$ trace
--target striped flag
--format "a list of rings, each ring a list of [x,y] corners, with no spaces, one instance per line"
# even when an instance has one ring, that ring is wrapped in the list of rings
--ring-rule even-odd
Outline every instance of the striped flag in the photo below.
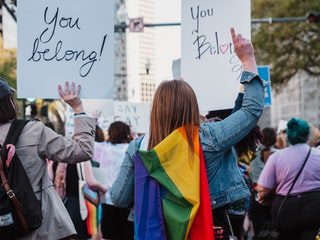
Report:
[[[173,132],[165,139],[153,149],[149,151],[140,151],[136,154],[135,161],[135,240],[200,240],[214,240],[212,216],[208,183],[203,154],[201,148],[199,136],[199,128],[195,129],[196,131],[193,142],[194,146],[194,151],[192,151],[187,139],[185,128],[179,128]]]
[[[99,232],[99,225],[101,222],[102,213],[101,204],[100,204],[97,206],[90,201],[86,199],[85,198],[85,202],[88,213],[86,220],[87,231],[89,235],[93,237],[94,236]]]

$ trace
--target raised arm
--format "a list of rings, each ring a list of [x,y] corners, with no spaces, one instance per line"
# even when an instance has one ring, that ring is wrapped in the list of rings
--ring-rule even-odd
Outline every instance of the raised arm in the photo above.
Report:
[[[39,155],[50,160],[71,163],[75,163],[92,159],[93,155],[93,151],[95,131],[95,120],[87,116],[84,112],[81,100],[79,99],[80,85],[76,88],[73,82],[70,89],[67,81],[66,83],[64,92],[59,84],[58,90],[61,97],[67,104],[71,106],[74,111],[75,115],[74,122],[75,128],[73,138],[71,139],[64,138],[63,136],[57,134],[49,128],[45,127],[40,128],[40,141],[38,147]]]
[[[237,98],[235,102],[235,105],[232,111],[232,113],[233,113],[239,110],[240,109],[241,109],[243,101],[244,89],[244,88],[243,84],[240,84],[240,88]]]
[[[241,140],[245,136],[247,135],[256,124],[263,111],[264,93],[264,84],[257,74],[257,70],[253,47],[249,40],[243,38],[240,34],[236,36],[235,32],[231,28],[231,33],[236,53],[243,65],[244,72],[242,73],[241,82],[244,86],[244,93],[242,107],[227,118],[225,120],[218,122],[205,123],[201,124],[200,133],[202,135],[202,139],[210,139],[206,142],[202,142],[202,144],[207,145],[206,148],[214,151],[224,151],[229,149]]]

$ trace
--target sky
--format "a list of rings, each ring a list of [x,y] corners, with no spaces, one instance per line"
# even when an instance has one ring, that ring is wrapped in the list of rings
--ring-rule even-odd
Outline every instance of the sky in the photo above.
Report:
[[[157,85],[163,80],[168,80],[172,78],[172,61],[181,57],[181,30],[180,26],[175,27],[159,27],[155,29],[156,35],[155,43],[156,53],[156,69],[157,74],[156,79]],[[155,0],[155,22],[158,23],[181,22],[181,0]]]

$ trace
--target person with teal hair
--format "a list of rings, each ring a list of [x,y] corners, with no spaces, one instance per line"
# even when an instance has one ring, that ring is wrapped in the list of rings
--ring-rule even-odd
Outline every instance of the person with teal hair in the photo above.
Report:
[[[276,152],[270,156],[259,178],[257,189],[259,196],[259,203],[266,204],[268,200],[275,192],[276,196],[272,203],[272,219],[273,225],[277,228],[280,233],[280,239],[301,240],[315,240],[320,224],[320,150],[309,146],[308,143],[310,132],[310,126],[305,120],[297,118],[293,118],[288,122],[286,132],[290,146]],[[286,198],[287,194],[290,197]]]
[[[309,124],[304,120],[299,118],[293,118],[288,122],[287,127],[287,137],[290,144],[293,145],[301,143],[305,143],[309,140],[310,128]]]

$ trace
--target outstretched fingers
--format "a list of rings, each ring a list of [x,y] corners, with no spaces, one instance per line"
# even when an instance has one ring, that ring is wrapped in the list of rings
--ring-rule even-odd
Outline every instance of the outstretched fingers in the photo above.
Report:
[[[80,85],[76,85],[74,81],[73,83],[72,81],[71,86],[68,81],[66,81],[64,86],[64,90],[60,84],[58,86],[58,91],[59,95],[61,98],[70,97],[79,97],[80,93],[81,87]]]
[[[71,87],[71,94],[74,94],[72,95],[76,94],[75,88],[75,84],[76,83],[72,82]]]
[[[66,95],[70,95],[69,83],[67,80],[65,83],[65,93]]]
[[[76,89],[76,96],[79,97],[81,88],[81,85],[78,85]]]
[[[60,97],[63,98],[64,94],[62,88],[62,87],[59,83],[58,88],[58,92]]]

